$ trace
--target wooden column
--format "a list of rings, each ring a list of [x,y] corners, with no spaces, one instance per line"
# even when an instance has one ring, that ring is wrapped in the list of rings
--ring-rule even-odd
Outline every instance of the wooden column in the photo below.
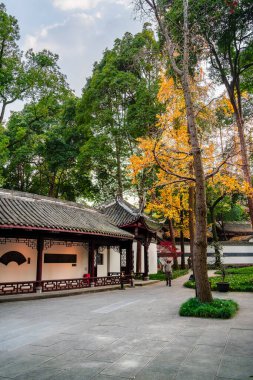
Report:
[[[37,261],[36,280],[36,290],[37,292],[41,292],[42,271],[43,259],[43,255],[44,241],[43,237],[38,237],[37,240]]]
[[[151,242],[152,236],[153,235],[149,235],[151,234],[145,236],[144,245],[144,280],[148,280],[149,278],[149,247]]]
[[[133,259],[133,242],[131,241],[127,243],[126,248],[127,252],[126,250],[127,267],[126,274],[130,275],[134,270]]]
[[[91,238],[91,240],[89,240],[89,272],[91,277],[93,278],[95,275],[94,258],[95,260],[95,249],[94,242]],[[94,286],[94,283],[92,278],[90,285],[93,286]]]
[[[110,257],[111,253],[110,250],[110,246],[107,245],[107,276],[110,271]]]
[[[148,275],[149,277],[149,263],[148,250],[148,246],[147,241],[145,238],[144,249],[144,280],[148,280],[149,279]]]
[[[136,259],[136,272],[138,273],[142,272],[142,245],[140,240],[137,240],[137,244]]]

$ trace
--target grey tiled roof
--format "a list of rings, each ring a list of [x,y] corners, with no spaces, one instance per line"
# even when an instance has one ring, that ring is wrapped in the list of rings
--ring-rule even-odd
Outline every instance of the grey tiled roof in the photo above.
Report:
[[[222,231],[224,228],[225,233],[229,234],[240,235],[251,235],[253,234],[253,230],[251,224],[247,222],[227,222],[223,223],[223,229],[222,227],[218,222],[217,225],[218,230]]]
[[[157,231],[161,229],[162,225],[150,218],[142,212],[141,212],[135,207],[130,204],[121,198],[118,198],[110,203],[101,206],[100,209],[109,219],[111,222],[119,227],[124,227],[132,224],[138,221],[140,221],[148,230],[153,231]]]
[[[59,230],[92,234],[100,234],[106,236],[110,236],[126,238],[132,238],[133,236],[127,232],[120,229],[110,222],[105,215],[98,211],[73,202],[67,202],[52,198],[39,196],[37,195],[19,192],[13,192],[9,190],[0,189],[0,226],[27,227],[39,229]]]

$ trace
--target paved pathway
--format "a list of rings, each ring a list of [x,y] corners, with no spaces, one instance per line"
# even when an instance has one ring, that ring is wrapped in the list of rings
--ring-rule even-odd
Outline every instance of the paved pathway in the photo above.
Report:
[[[253,296],[249,293],[230,293],[224,297],[232,297],[239,302],[241,308],[237,316],[231,320],[209,320],[193,318],[183,318],[178,316],[178,310],[181,303],[194,294],[193,290],[183,288],[182,283],[186,278],[175,279],[171,288],[161,283],[146,287],[111,292],[80,295],[69,297],[0,304],[0,379],[35,380],[47,379],[64,380],[90,379],[95,380],[122,380],[126,379],[147,380],[168,380],[173,379],[182,380],[200,380],[253,379]]]

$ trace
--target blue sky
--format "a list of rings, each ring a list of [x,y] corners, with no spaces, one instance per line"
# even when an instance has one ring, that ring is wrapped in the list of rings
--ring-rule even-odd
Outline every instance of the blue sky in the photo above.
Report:
[[[115,39],[122,37],[125,32],[137,33],[142,27],[140,21],[134,20],[133,7],[130,0],[4,0],[8,13],[16,17],[19,23],[20,29],[20,39],[19,43],[22,50],[26,50],[32,48],[37,51],[46,48],[59,55],[59,64],[63,73],[67,75],[70,86],[79,97],[81,90],[85,83],[86,78],[91,75],[93,63],[101,59],[103,51],[107,48],[111,48]],[[9,107],[8,111],[20,109],[21,105],[17,103]]]

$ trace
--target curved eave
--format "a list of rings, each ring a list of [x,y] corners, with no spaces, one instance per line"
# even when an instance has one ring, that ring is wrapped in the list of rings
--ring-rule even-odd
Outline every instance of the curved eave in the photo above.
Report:
[[[6,229],[19,229],[32,231],[31,230],[37,231],[56,232],[60,232],[76,234],[83,235],[90,235],[108,237],[133,240],[134,236],[130,234],[128,235],[123,235],[110,233],[102,232],[87,231],[73,230],[62,229],[54,228],[41,227],[27,226],[10,225],[6,224],[7,225],[0,225],[0,230],[1,228]]]
[[[153,229],[145,219],[146,218],[142,216],[141,219],[141,221],[144,227],[149,231],[153,233],[155,233],[161,230],[162,228],[162,227],[159,223],[155,224],[157,223],[153,221],[149,222],[155,225],[155,226]]]
[[[137,227],[142,228],[152,233],[156,233],[162,229],[162,227],[161,225],[157,225],[157,228],[151,228],[149,224],[145,223],[145,218],[141,217],[135,221],[128,224],[120,225],[117,227],[122,228],[130,228]]]

